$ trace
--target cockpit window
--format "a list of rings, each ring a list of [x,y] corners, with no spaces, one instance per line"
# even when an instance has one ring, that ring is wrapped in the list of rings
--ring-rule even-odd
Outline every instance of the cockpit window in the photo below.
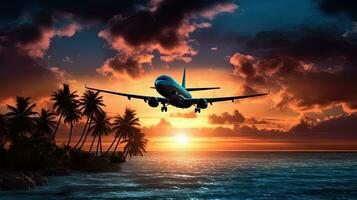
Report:
[[[167,80],[165,81],[170,80],[170,78],[166,76],[161,76],[157,79],[160,80]]]

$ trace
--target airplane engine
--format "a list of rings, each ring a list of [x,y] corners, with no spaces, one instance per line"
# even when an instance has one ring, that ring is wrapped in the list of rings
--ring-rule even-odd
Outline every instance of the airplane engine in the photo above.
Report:
[[[148,100],[148,102],[149,106],[153,107],[157,107],[159,105],[159,101],[156,99],[158,98],[152,97],[151,96]]]
[[[208,103],[207,100],[203,99],[199,99],[197,103],[197,107],[203,109],[204,109],[208,107]]]

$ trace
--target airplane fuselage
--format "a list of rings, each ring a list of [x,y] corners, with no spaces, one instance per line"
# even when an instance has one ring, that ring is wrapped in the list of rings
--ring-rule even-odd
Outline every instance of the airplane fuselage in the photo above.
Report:
[[[184,88],[179,84],[172,78],[171,77],[166,75],[162,75],[155,80],[155,88],[159,94],[166,98],[168,101],[170,105],[181,108],[188,108],[192,106],[192,104],[185,101],[183,100],[186,98],[192,98],[191,94]]]

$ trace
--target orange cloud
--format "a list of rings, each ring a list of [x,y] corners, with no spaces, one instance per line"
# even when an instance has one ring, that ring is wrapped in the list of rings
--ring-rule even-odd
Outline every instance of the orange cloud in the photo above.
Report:
[[[81,31],[81,26],[79,24],[75,23],[71,23],[71,24],[66,25],[56,30],[56,32],[55,32],[57,36],[64,37],[62,36],[70,37],[74,36],[80,29]]]
[[[181,118],[188,118],[188,119],[192,118],[196,118],[197,116],[197,114],[196,113],[192,111],[193,112],[189,112],[181,113],[182,112],[172,113],[171,112],[170,117]]]

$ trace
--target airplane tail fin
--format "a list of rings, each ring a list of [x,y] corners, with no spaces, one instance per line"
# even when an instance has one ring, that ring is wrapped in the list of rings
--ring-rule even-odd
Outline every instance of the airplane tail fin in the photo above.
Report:
[[[183,76],[182,83],[182,87],[185,88],[186,88],[186,67],[184,67]]]

